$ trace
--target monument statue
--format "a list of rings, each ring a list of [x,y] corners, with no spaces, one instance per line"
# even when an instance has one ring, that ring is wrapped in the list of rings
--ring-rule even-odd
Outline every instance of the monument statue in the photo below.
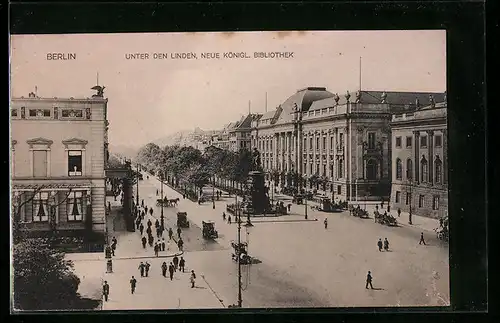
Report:
[[[98,92],[92,97],[103,97],[103,93],[105,88],[105,86],[101,86],[97,85],[95,86],[90,89],[95,90]]]
[[[261,165],[260,152],[256,149],[258,148],[254,148],[252,155],[253,157],[252,170],[257,171],[261,169]]]

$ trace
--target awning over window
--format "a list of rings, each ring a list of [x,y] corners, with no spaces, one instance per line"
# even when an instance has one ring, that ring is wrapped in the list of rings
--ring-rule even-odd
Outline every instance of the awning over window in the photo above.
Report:
[[[50,191],[55,190],[55,191],[59,190],[63,190],[65,191],[70,189],[77,190],[85,190],[93,188],[91,183],[90,183],[52,183],[48,184],[16,184],[12,185],[12,191],[32,191],[37,190]]]

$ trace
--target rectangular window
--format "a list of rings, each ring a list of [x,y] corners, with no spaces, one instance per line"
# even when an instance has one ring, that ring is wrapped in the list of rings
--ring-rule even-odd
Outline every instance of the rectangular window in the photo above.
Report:
[[[322,176],[326,176],[327,174],[327,166],[325,165],[323,165],[323,171]]]
[[[404,204],[409,205],[411,201],[411,195],[410,193],[406,193],[406,203]]]
[[[29,117],[51,117],[51,110],[49,109],[29,109]]]
[[[33,153],[33,176],[36,177],[47,177],[47,173],[48,153],[46,150],[34,150]]]
[[[412,146],[412,138],[411,136],[407,136],[406,139],[406,148],[411,148]]]
[[[368,134],[368,149],[375,149],[375,133],[371,132],[369,133]]]
[[[313,165],[311,162],[310,167],[310,173],[312,176],[313,172]]]
[[[306,173],[307,171],[307,163],[304,162],[303,168],[303,172]]]
[[[441,147],[442,145],[442,136],[440,135],[436,135],[435,138],[435,146],[437,147]]]
[[[327,138],[325,137],[323,137],[323,144],[322,149],[325,150],[327,146]]]
[[[314,174],[320,175],[320,165],[316,165],[316,173]]]
[[[36,194],[35,195],[33,199],[33,207],[32,212],[33,212],[32,216],[33,222],[48,222],[48,215],[49,217],[48,208],[48,192],[40,192]]]
[[[395,142],[396,148],[401,148],[402,146],[402,138],[400,137],[396,137],[396,141]]]
[[[423,148],[427,148],[427,136],[424,136],[420,137],[420,147]]]
[[[341,187],[342,189],[341,185],[338,185],[337,188],[337,194],[339,195],[343,194],[342,193]]]
[[[395,201],[396,203],[400,203],[401,192],[400,191],[396,191]]]
[[[309,143],[309,150],[313,150],[313,138],[310,138]]]
[[[82,151],[68,151],[68,176],[82,176]]]
[[[433,210],[439,210],[439,196],[434,196],[433,199]]]
[[[344,140],[343,133],[341,133],[339,134],[340,148],[343,149],[344,145]]]
[[[320,139],[318,136],[316,139],[316,150],[319,150],[320,148]]]
[[[303,150],[307,150],[307,140],[305,137],[303,140]]]
[[[73,192],[68,196],[67,203],[67,220],[70,221],[82,221],[83,217],[83,193],[81,192]]]
[[[334,137],[330,137],[330,150],[333,151],[334,147]]]
[[[11,109],[11,117],[17,117],[18,115],[18,110],[16,109]]]
[[[423,208],[425,206],[424,203],[425,205],[424,200],[424,195],[419,195],[419,208]]]
[[[270,150],[272,150],[272,140],[269,141]]]

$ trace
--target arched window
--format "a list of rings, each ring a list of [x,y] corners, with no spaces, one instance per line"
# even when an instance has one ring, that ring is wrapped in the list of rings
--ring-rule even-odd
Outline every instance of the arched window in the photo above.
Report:
[[[442,163],[439,157],[437,155],[435,162],[435,183],[440,184],[442,181]]]
[[[401,159],[397,158],[396,161],[396,179],[401,180],[402,178],[402,174],[403,170],[402,167],[402,163]]]
[[[407,159],[407,166],[406,170],[407,174],[406,175],[408,180],[411,180],[413,177],[413,168],[412,161],[411,159]]]
[[[424,158],[426,157],[422,157],[421,162],[421,182],[427,182],[428,180],[428,164],[426,159]]]
[[[366,167],[366,171],[367,179],[370,180],[375,180],[377,176],[377,164],[375,160],[373,159],[371,159],[367,161]]]

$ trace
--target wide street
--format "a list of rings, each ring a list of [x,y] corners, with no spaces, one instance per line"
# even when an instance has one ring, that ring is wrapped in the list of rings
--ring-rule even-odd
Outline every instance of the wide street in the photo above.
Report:
[[[348,212],[338,213],[326,213],[308,209],[308,221],[304,220],[304,205],[293,205],[289,215],[279,217],[253,218],[254,227],[242,227],[241,238],[249,243],[249,254],[261,262],[247,266],[242,266],[243,297],[243,307],[339,307],[362,306],[432,306],[449,304],[448,248],[439,242],[431,232],[425,232],[427,246],[418,245],[420,230],[404,226],[389,227],[374,223],[373,218],[365,219],[350,216]],[[210,201],[200,205],[185,198],[164,184],[164,194],[169,198],[180,198],[177,207],[164,207],[165,225],[176,230],[176,212],[181,211],[187,212],[191,227],[183,229],[182,236],[185,242],[183,256],[186,260],[186,273],[175,273],[173,282],[161,275],[160,266],[163,261],[171,262],[170,256],[179,251],[173,243],[169,252],[162,252],[157,259],[149,246],[144,250],[140,244],[140,232],[115,231],[118,247],[113,265],[115,273],[102,275],[110,285],[110,300],[103,305],[104,310],[131,309],[221,308],[237,302],[237,265],[231,258],[230,242],[237,239],[237,224],[224,222],[221,214],[234,199],[226,197],[217,202],[215,211]],[[145,174],[139,185],[139,195],[148,207],[153,206],[154,211],[152,221],[160,217],[161,208],[156,206],[156,190],[160,190],[160,182],[153,176]],[[214,221],[220,237],[214,241],[206,241],[202,238],[201,229],[203,219]],[[137,268],[141,260],[151,263],[150,277],[141,279]],[[389,238],[390,252],[379,252],[376,244],[379,238]],[[128,281],[133,274],[138,281],[136,294],[131,295]],[[365,289],[366,273],[372,271],[374,289]],[[189,284],[189,273],[192,269],[197,273],[196,288],[192,289]],[[323,220],[328,217],[328,229],[323,228]],[[104,260],[100,261],[103,272],[105,268]]]

